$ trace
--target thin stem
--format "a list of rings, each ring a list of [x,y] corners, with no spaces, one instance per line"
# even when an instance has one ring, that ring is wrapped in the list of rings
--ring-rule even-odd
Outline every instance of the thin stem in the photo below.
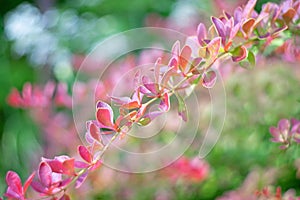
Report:
[[[95,160],[98,161],[101,159],[104,154],[104,153],[109,147],[113,142],[113,141],[117,140],[116,139],[120,134],[120,132],[116,132],[115,134],[111,139],[105,146],[101,152],[97,157]]]

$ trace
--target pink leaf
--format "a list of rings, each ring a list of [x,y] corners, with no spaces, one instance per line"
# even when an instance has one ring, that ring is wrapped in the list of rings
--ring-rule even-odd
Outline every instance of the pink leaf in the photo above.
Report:
[[[79,145],[78,147],[78,151],[83,160],[84,160],[89,163],[93,162],[92,161],[92,156],[90,152],[85,146]]]
[[[76,189],[79,188],[86,179],[88,175],[88,172],[87,172],[85,173],[84,173],[78,177],[77,181],[76,179],[75,187]]]
[[[49,187],[52,183],[52,171],[50,166],[45,162],[41,162],[39,168],[38,172],[39,178],[41,182],[44,186]]]
[[[70,177],[68,178],[67,178],[61,181],[59,186],[61,187],[59,188],[62,188],[66,186],[71,182],[72,182],[73,179]]]
[[[253,11],[257,0],[249,0],[243,10],[243,17],[247,19],[248,18],[250,17]]]
[[[207,37],[207,31],[205,25],[202,23],[200,23],[197,28],[197,38],[200,45],[203,46],[205,45],[204,39],[208,38]]]
[[[97,169],[101,166],[102,162],[103,161],[99,160],[94,164],[93,164],[90,170],[92,171]]]
[[[211,88],[215,85],[217,77],[215,72],[214,71],[210,71],[203,74],[203,80],[202,85],[207,88]]]
[[[173,46],[172,48],[172,52],[171,50],[173,56],[177,56],[175,57],[179,56],[180,52],[180,42],[178,41],[176,41]]]
[[[150,112],[145,115],[139,122],[139,124],[144,126],[147,125],[153,120],[157,117],[161,115],[163,112],[159,111],[152,111],[154,112]]]
[[[45,187],[46,186],[43,186],[40,182],[34,181],[31,182],[31,187],[36,191],[40,193],[46,193],[47,191]]]
[[[176,58],[174,57],[172,57],[169,62],[168,64],[169,68],[175,67],[176,71],[178,70],[178,62]]]
[[[127,103],[131,101],[132,100],[128,97],[115,97],[111,96],[110,99],[111,97],[112,101],[116,102],[118,104],[122,105]]]
[[[6,177],[6,181],[8,186],[15,192],[19,194],[22,194],[23,192],[22,183],[20,178],[17,173],[12,171],[8,171]]]
[[[154,67],[155,69],[154,68],[155,76],[155,82],[158,83],[160,82],[160,74],[161,60],[163,59],[159,58],[158,58],[155,63]]]
[[[23,195],[15,191],[14,191],[12,187],[8,187],[6,193],[5,192],[4,196],[16,199],[24,199],[22,198],[23,196]]]
[[[75,161],[75,164],[74,164],[76,168],[84,169],[85,168],[89,167],[89,164],[86,163],[81,161]]]
[[[146,88],[147,89],[153,94],[157,94],[159,92],[159,88],[157,83],[152,82],[150,78],[146,76],[143,76],[142,79],[143,84]]]
[[[141,70],[138,70],[135,75],[134,78],[134,84],[135,88],[138,88],[140,85],[140,78]]]
[[[215,28],[218,33],[218,34],[222,39],[222,43],[226,42],[224,41],[226,38],[226,34],[224,25],[222,21],[218,18],[213,17],[211,18]]]
[[[241,22],[242,18],[243,11],[241,7],[239,7],[235,9],[234,12],[234,25],[236,25]]]
[[[91,122],[90,127],[89,125],[89,130],[90,134],[96,141],[101,142],[100,134],[100,130],[99,129],[95,124]]]
[[[35,175],[35,172],[33,172],[27,179],[24,184],[24,192],[25,194],[32,181]]]

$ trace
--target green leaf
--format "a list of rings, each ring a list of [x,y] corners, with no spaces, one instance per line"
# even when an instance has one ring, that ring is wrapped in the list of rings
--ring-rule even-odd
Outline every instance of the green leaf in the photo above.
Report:
[[[177,93],[175,93],[175,95],[178,101],[178,113],[184,121],[185,121],[189,120],[186,118],[188,118],[187,107],[185,102],[183,98]]]
[[[144,126],[148,125],[151,121],[151,119],[149,118],[143,118],[139,120],[138,125]]]
[[[249,51],[248,54],[247,58],[240,62],[239,63],[240,66],[247,69],[253,69],[256,64],[256,61],[254,53],[251,51]]]

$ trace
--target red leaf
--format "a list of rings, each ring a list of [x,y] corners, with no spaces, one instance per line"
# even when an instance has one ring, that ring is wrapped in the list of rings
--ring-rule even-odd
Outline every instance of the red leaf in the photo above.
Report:
[[[239,46],[241,47],[237,47],[232,53],[233,54],[232,56],[232,60],[235,62],[239,62],[243,60],[247,57],[247,48],[244,46]]]
[[[42,161],[46,161],[47,163],[51,168],[52,172],[61,173],[63,172],[63,168],[62,163],[58,160],[51,160],[46,159]]]
[[[85,146],[79,145],[78,147],[78,151],[83,160],[84,160],[89,163],[93,162],[92,161],[92,156],[90,152]]]
[[[96,140],[99,142],[101,142],[100,133],[100,131],[98,127],[92,122],[91,121],[89,128],[90,135]]]
[[[249,31],[251,31],[253,26],[255,22],[255,19],[251,18],[249,19],[247,19],[244,23],[243,22],[242,29],[246,35],[244,36],[248,37],[249,33],[252,33]]]
[[[179,66],[182,72],[184,72],[187,65],[191,56],[192,52],[191,48],[188,46],[184,46],[180,54],[179,62]]]
[[[24,192],[25,194],[32,181],[35,175],[35,172],[33,172],[27,179],[24,184]]]
[[[67,175],[71,175],[69,176],[75,175],[74,165],[75,161],[75,159],[73,158],[66,160],[62,163],[63,167],[63,173]]]
[[[39,178],[41,182],[44,186],[49,187],[52,183],[52,171],[50,166],[45,162],[41,162],[39,168],[38,172]]]
[[[291,9],[287,9],[289,10],[285,12],[282,16],[284,20],[286,23],[287,24],[289,24],[297,13],[293,8],[289,8]]]
[[[133,109],[141,107],[140,106],[139,102],[135,101],[131,101],[133,102],[130,102],[121,106],[123,107],[121,108],[130,109],[128,110]]]
[[[103,126],[105,127],[103,128],[112,128],[114,127],[113,123],[112,114],[110,110],[106,108],[98,108],[96,112],[96,118],[99,123]]]

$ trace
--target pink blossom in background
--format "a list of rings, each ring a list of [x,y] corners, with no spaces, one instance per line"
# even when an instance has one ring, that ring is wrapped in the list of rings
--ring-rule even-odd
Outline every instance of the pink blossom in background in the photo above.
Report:
[[[300,143],[300,121],[296,119],[292,119],[290,120],[286,119],[282,119],[278,122],[278,126],[276,127],[270,127],[270,133],[272,136],[271,141],[275,142],[276,143],[281,143],[280,149],[285,149],[287,148],[291,145],[292,141],[295,141],[296,143]]]
[[[180,179],[181,179],[188,182],[200,182],[206,179],[209,175],[209,166],[207,162],[198,158],[190,159],[186,157],[181,157],[176,161],[170,165],[170,166],[163,170],[172,181],[176,181]]]

